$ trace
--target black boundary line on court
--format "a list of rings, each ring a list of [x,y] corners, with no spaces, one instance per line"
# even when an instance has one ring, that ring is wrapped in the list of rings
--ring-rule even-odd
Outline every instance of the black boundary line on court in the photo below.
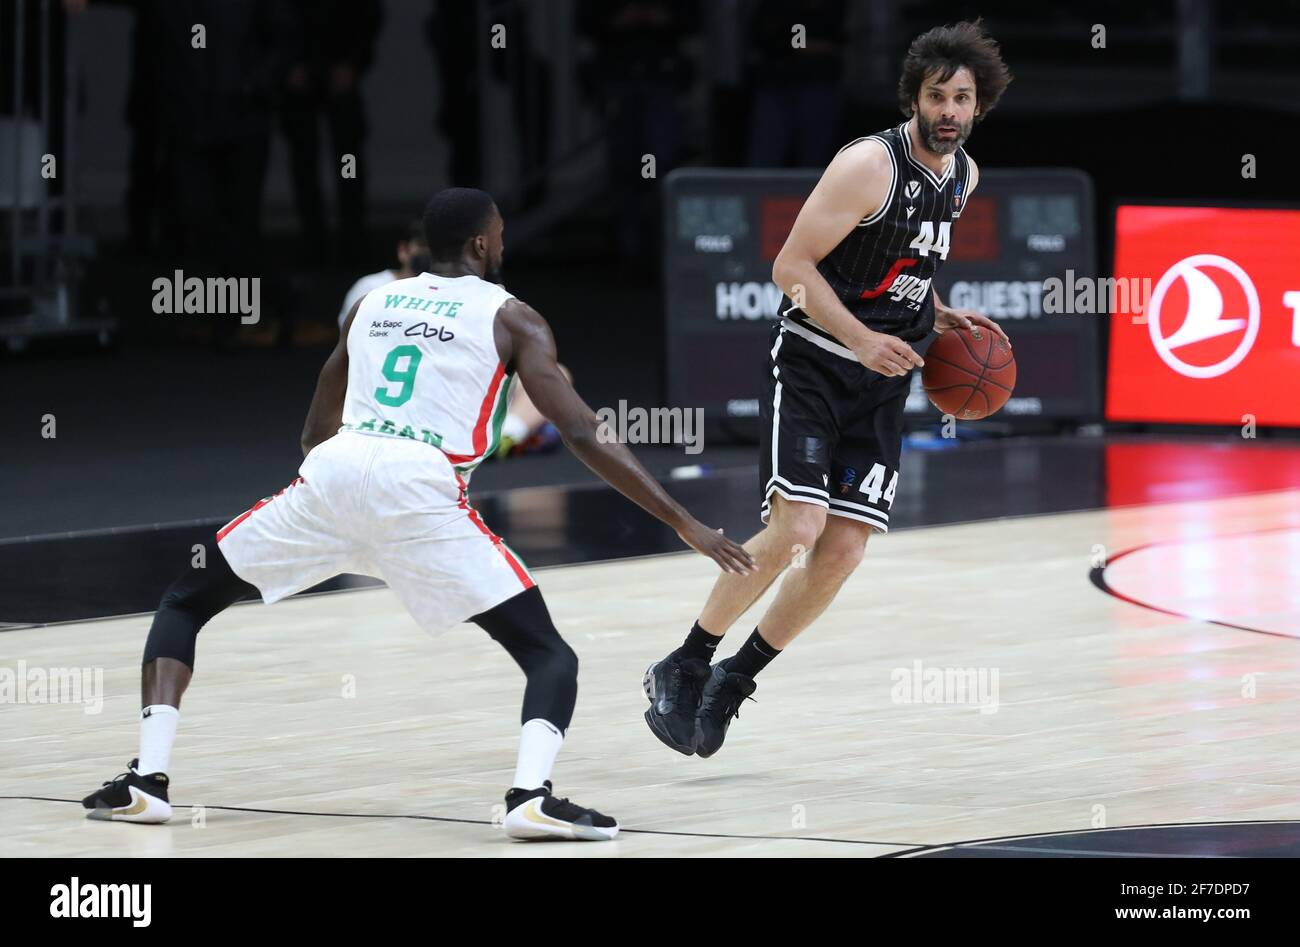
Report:
[[[883,858],[905,858],[921,853],[946,849],[969,848],[978,849],[983,846],[998,842],[1012,842],[1055,837],[1064,838],[1083,835],[1093,835],[1144,830],[1216,826],[1300,824],[1300,820],[1271,820],[1226,820],[1207,822],[1152,823],[1061,831],[1052,831],[1028,834],[988,837],[955,842],[925,845],[877,856]],[[1091,854],[1104,857],[1122,856],[1127,853],[1100,850],[1079,850],[1081,854]],[[1009,849],[1032,854],[1042,850],[1026,847],[1000,846],[1001,849]],[[1151,855],[1151,857],[1181,857],[1173,854],[1166,855]],[[1220,856],[1193,856],[1198,857],[1224,857]]]
[[[992,849],[1041,855],[1045,850],[1013,845],[994,846],[990,843],[1024,841],[1032,839],[1063,838],[1162,829],[1194,828],[1207,826],[1286,825],[1300,824],[1300,820],[1222,820],[1210,822],[1149,823],[1101,828],[988,837],[952,842],[922,844],[822,837],[754,835],[620,828],[620,833],[680,837],[712,838],[745,841],[803,841],[842,844],[890,846],[905,845],[905,849],[874,856],[881,858],[908,858],[922,853],[951,849]],[[492,821],[436,816],[402,814],[322,812],[176,803],[175,808],[197,808],[249,813],[364,819],[402,819],[468,825],[493,826]],[[1228,857],[1204,855],[1184,856],[1173,853],[1152,853],[1140,856],[1127,852],[1104,849],[1062,850],[1056,854],[1075,854],[1102,857]],[[45,797],[4,795],[0,800],[38,801],[79,805],[78,800]]]
[[[218,805],[172,803],[174,809],[197,808],[225,811],[335,818],[375,819],[402,819],[486,826],[493,826],[492,821],[448,817],[405,814],[322,812],[241,807]],[[643,829],[620,827],[620,833],[683,837],[715,838],[748,841],[803,841],[861,845],[890,846],[915,846],[915,843],[820,837],[752,835]],[[0,800],[39,801],[81,805],[79,800],[17,795],[0,795]]]
[[[1115,590],[1105,578],[1105,571],[1117,561],[1129,555],[1149,548],[1210,540],[1224,539],[1278,532],[1294,531],[1300,528],[1294,525],[1289,525],[1232,533],[1154,541],[1124,550],[1109,558],[1105,566],[1095,567],[1090,570],[1089,579],[1099,590],[1119,600],[1150,610],[1186,620],[1203,622],[1221,627],[1296,641],[1298,637],[1289,634],[1246,626],[1221,620],[1190,615],[1142,601]]]

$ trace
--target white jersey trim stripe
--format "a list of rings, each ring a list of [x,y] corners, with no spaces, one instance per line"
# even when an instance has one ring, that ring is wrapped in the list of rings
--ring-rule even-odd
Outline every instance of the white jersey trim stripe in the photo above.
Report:
[[[854,513],[832,507],[828,508],[828,515],[845,518],[865,523],[884,533],[888,533],[888,521],[873,520]]]
[[[771,357],[773,361],[772,373],[776,380],[773,398],[773,415],[771,439],[772,443],[772,455],[771,459],[773,475],[778,469],[778,455],[780,408],[782,386],[779,373],[779,366],[776,359],[784,338],[784,327],[779,333],[771,351]]]
[[[805,493],[823,498],[829,498],[830,494],[825,490],[818,488],[794,484],[778,474],[774,473],[769,481],[769,485],[774,482],[780,485],[789,491]]]
[[[828,501],[832,507],[843,507],[856,512],[876,517],[886,522],[888,521],[888,514],[871,507],[864,505],[842,500],[833,497]]]
[[[781,325],[784,330],[788,330],[824,350],[855,362],[859,361],[852,350],[838,343],[826,339],[787,317],[783,317]]]
[[[770,497],[774,491],[786,499],[795,502],[801,502],[829,508],[826,500],[817,497],[805,496],[789,492],[778,483],[773,482],[767,487],[762,508],[763,513],[770,510]]]
[[[878,136],[868,136],[867,140],[873,140],[882,144],[890,161],[891,169],[891,182],[885,198],[880,208],[870,216],[862,219],[857,226],[861,227],[868,226],[882,219],[894,199],[899,179],[899,171],[893,150],[885,140]]]

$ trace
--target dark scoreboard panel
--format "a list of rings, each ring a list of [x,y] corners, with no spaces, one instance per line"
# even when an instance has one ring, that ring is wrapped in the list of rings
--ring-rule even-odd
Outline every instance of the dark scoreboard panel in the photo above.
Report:
[[[665,285],[668,344],[668,404],[703,408],[710,417],[756,417],[764,358],[783,293],[771,281],[772,263],[820,172],[679,169],[665,180]],[[980,184],[953,228],[952,249],[934,285],[946,304],[980,311],[1004,324],[1013,341],[1018,365],[1017,390],[999,417],[1028,416],[1055,419],[1090,419],[1100,414],[1099,339],[1101,314],[1044,314],[1044,280],[1059,279],[1067,289],[1073,280],[1096,277],[1092,188],[1085,173],[1066,169],[982,169]],[[909,414],[938,416],[921,391],[918,372],[908,404]],[[923,353],[933,336],[917,345]]]

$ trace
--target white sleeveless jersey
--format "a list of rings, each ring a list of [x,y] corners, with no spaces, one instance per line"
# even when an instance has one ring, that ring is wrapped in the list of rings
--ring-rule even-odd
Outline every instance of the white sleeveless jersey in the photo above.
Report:
[[[493,328],[498,308],[513,296],[498,285],[472,275],[453,278],[424,273],[416,277],[394,281],[372,291],[362,299],[347,339],[349,367],[342,430],[418,441],[442,450],[460,474],[466,474],[496,449],[506,410],[510,377],[496,350]]]

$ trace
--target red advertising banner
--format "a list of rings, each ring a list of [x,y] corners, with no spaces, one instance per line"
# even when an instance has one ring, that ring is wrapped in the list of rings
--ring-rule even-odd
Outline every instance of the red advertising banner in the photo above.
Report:
[[[1136,304],[1111,315],[1106,415],[1109,420],[1190,423],[1255,424],[1273,426],[1300,426],[1300,211],[1124,205],[1116,210],[1114,276]]]

